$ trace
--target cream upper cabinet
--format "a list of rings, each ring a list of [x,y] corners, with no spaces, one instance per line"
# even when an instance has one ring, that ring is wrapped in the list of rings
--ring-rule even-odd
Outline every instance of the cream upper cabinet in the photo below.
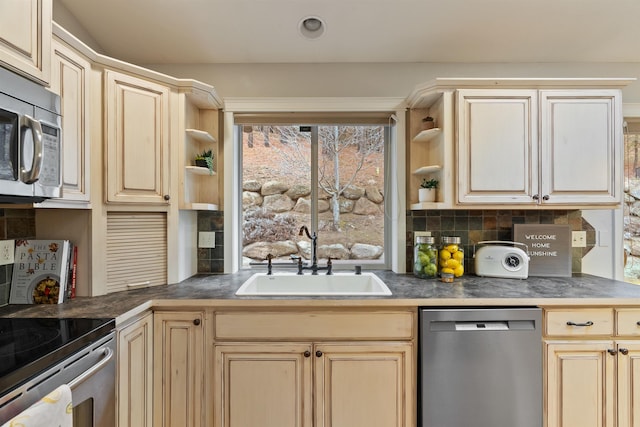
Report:
[[[170,200],[169,151],[170,89],[166,86],[141,78],[111,70],[105,70],[105,96],[106,174],[106,203],[128,203],[160,205],[168,205]]]
[[[619,90],[589,90],[582,89],[557,91],[547,90],[540,92],[541,133],[540,138],[540,161],[541,181],[538,193],[543,204],[620,204],[622,191],[619,177],[622,173],[622,155],[623,151],[622,130],[621,96]]]
[[[52,15],[52,0],[1,0],[0,5],[0,64],[36,81],[41,84],[48,85],[50,81],[51,63]]]
[[[458,161],[458,203],[491,203],[528,204],[535,203],[532,197],[537,193],[538,179],[537,94],[536,90],[498,90],[466,89],[457,92],[458,143],[457,147]]]
[[[484,204],[578,206],[617,205],[621,200],[620,176],[622,140],[621,103],[619,90],[578,89],[562,90],[489,89],[465,89],[457,91],[457,169],[458,175],[457,200],[459,204]]]
[[[415,425],[414,320],[415,312],[383,311],[290,311],[276,312],[217,312],[215,320],[214,371],[213,375],[214,427],[272,426],[321,427],[360,426],[410,427]]]
[[[204,314],[200,312],[154,312],[154,404],[153,425],[157,427],[199,427],[203,425],[203,404],[205,404],[204,383],[204,356],[205,352],[204,329]]]
[[[153,427],[152,413],[153,383],[153,316],[151,312],[140,319],[118,331],[118,427]]]
[[[88,204],[90,200],[90,133],[92,120],[89,102],[91,89],[90,84],[91,63],[85,57],[58,39],[54,38],[53,43],[53,62],[51,90],[59,94],[61,99],[62,126],[63,132],[63,168],[62,179],[63,189],[61,199],[46,201],[41,206],[47,206],[53,202],[65,201],[73,205],[80,203]]]

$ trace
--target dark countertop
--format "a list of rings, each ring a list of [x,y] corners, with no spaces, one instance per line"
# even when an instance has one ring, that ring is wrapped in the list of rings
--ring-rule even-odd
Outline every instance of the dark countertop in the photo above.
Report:
[[[569,278],[531,277],[526,280],[465,276],[452,283],[443,283],[434,279],[427,280],[419,279],[409,274],[398,274],[388,271],[375,272],[388,286],[392,292],[391,296],[349,297],[337,296],[239,297],[235,295],[237,289],[255,270],[221,275],[197,275],[177,284],[125,291],[97,297],[79,297],[66,303],[55,305],[11,305],[0,308],[0,317],[111,317],[123,322],[126,317],[149,308],[177,307],[182,309],[240,305],[249,306],[372,306],[401,307],[431,305],[471,305],[486,306],[490,305],[595,306],[627,305],[640,307],[640,286],[623,282],[587,275],[575,275]]]

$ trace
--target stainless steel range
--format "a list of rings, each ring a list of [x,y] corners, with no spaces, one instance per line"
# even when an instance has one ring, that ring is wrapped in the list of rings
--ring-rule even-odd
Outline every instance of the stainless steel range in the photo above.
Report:
[[[17,319],[1,318],[0,323],[0,424],[4,423],[20,413],[62,384],[68,384],[72,390],[74,427],[113,427],[115,423],[115,354],[116,350],[115,323],[114,319],[94,319],[72,318],[59,319],[41,318],[23,318]]]

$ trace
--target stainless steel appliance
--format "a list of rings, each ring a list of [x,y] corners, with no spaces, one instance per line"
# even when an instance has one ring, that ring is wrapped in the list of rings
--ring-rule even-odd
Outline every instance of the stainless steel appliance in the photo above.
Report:
[[[62,384],[70,385],[72,392],[74,427],[114,427],[116,410],[115,395],[116,341],[114,319],[14,319],[2,318],[0,322],[0,424],[4,423],[20,413]]]
[[[481,308],[421,309],[419,314],[420,336],[420,414],[420,427],[541,427],[543,423],[542,388],[542,364],[541,309],[526,308]]]
[[[0,67],[0,203],[21,203],[40,202],[48,198],[61,196],[62,179],[61,174],[62,148],[60,102],[60,97],[35,83]]]

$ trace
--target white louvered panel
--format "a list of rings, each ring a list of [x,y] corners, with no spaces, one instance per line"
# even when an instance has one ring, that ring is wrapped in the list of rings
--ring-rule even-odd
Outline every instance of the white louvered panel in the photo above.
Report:
[[[135,213],[109,212],[107,219],[107,292],[111,293],[130,289],[134,287],[142,286],[143,287],[167,284],[167,222],[165,213]]]

